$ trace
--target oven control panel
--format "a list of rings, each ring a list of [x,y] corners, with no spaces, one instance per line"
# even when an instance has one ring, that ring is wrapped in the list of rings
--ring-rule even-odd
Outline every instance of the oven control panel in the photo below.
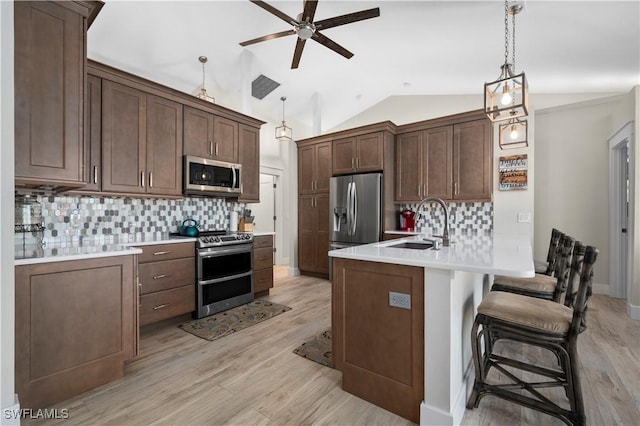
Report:
[[[241,234],[211,235],[201,235],[198,240],[199,247],[209,247],[227,245],[237,244],[242,243],[251,243],[253,240],[253,234],[243,233]]]

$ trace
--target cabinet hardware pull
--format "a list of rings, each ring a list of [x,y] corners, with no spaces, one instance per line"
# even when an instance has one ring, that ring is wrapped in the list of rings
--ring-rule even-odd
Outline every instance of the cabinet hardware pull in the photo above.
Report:
[[[454,184],[454,195],[457,195],[458,193],[458,185],[456,181]]]
[[[153,176],[152,172],[149,172],[149,187],[152,188],[153,186]]]
[[[157,279],[168,278],[172,276],[171,274],[159,274],[161,275],[154,276],[153,279],[155,280]]]
[[[354,160],[356,159],[352,158],[351,161],[351,167],[352,169],[356,168],[354,166]]]
[[[360,167],[359,162],[359,157],[357,157],[356,160],[356,168],[359,168]]]
[[[171,253],[171,251],[161,251],[157,252],[154,252],[153,255],[155,256],[159,255],[163,255]]]
[[[145,176],[144,171],[141,171],[140,173],[140,177],[141,187],[145,188]]]
[[[215,155],[217,158],[218,154],[218,150],[219,151],[218,147],[218,143],[216,141],[215,146]]]
[[[213,141],[210,141],[209,144],[209,151],[210,155],[213,155]]]
[[[423,184],[423,196],[426,197],[427,195],[427,193],[426,184]]]
[[[161,304],[163,305],[159,305],[155,307],[153,307],[153,310],[156,310],[164,308],[169,306],[169,304]]]
[[[98,168],[99,167],[95,166],[93,168],[93,182],[94,184],[98,184]]]

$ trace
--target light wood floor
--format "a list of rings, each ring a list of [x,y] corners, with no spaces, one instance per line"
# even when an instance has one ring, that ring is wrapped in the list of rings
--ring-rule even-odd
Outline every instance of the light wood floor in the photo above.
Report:
[[[285,268],[276,268],[275,286],[268,299],[290,306],[292,310],[274,318],[213,342],[203,340],[176,327],[177,321],[169,321],[144,329],[141,335],[141,355],[129,364],[125,378],[56,405],[69,410],[69,419],[57,421],[65,425],[112,424],[117,425],[184,425],[188,424],[231,425],[329,424],[336,425],[396,425],[412,423],[341,390],[341,373],[295,355],[291,351],[306,339],[330,326],[330,282],[308,277],[287,277]],[[640,326],[626,317],[623,302],[603,296],[595,296],[590,306],[590,327],[580,338],[583,369],[583,386],[589,425],[637,424],[640,417]],[[466,411],[462,424],[496,425],[562,424],[555,419],[488,396],[481,401],[478,409]],[[23,424],[44,423],[26,420]],[[506,350],[522,350],[515,347]]]

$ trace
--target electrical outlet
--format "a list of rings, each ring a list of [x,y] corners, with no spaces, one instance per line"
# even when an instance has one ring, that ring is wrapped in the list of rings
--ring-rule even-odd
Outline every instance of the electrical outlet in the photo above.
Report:
[[[406,309],[411,309],[411,295],[402,293],[394,292],[389,292],[389,306],[396,307]]]
[[[531,221],[531,213],[527,212],[523,212],[525,213],[518,213],[518,215],[517,219],[518,223],[530,223]]]

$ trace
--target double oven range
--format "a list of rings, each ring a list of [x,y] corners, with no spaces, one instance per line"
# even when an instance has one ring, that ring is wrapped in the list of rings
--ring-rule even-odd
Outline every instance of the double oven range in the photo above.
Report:
[[[200,318],[238,306],[253,301],[253,238],[252,234],[230,233],[223,231],[201,231],[196,243],[197,280],[196,285],[196,317]]]

